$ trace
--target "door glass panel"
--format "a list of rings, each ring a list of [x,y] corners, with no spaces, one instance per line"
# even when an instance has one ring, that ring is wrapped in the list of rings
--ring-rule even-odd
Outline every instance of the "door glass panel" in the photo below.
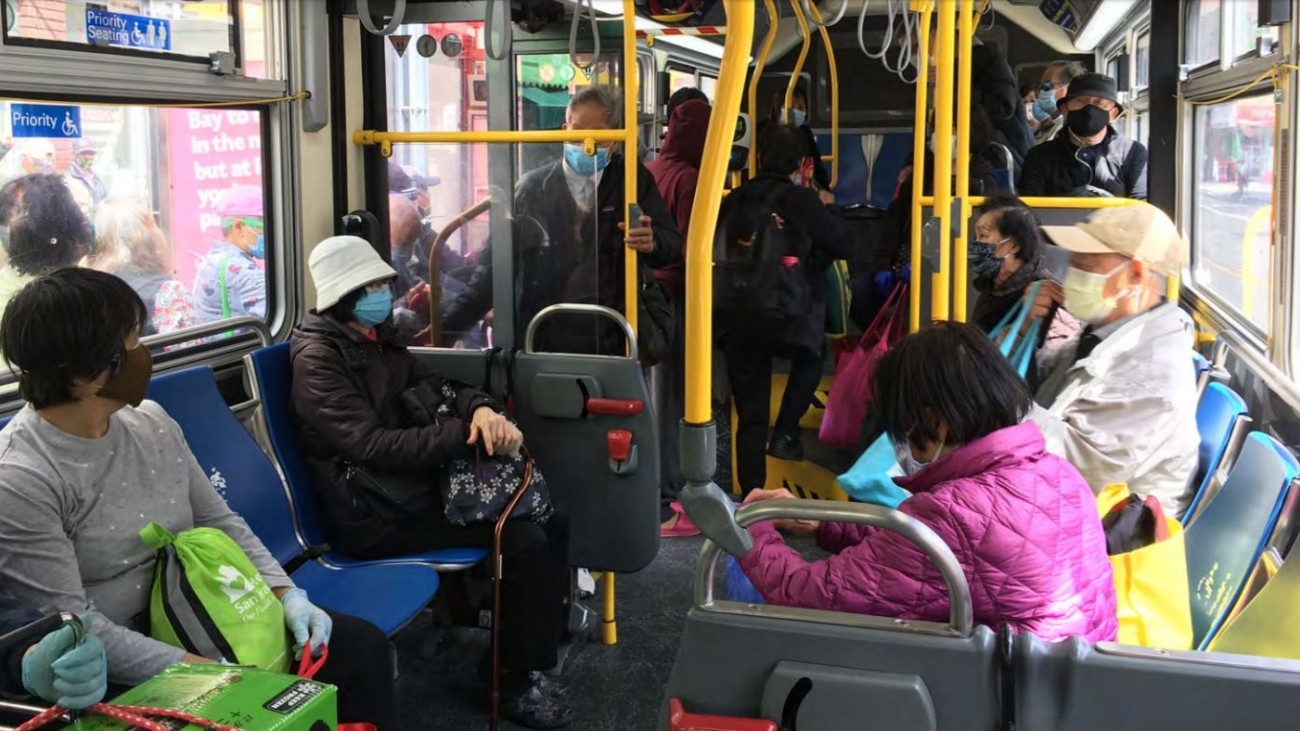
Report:
[[[1200,153],[1196,162],[1193,249],[1193,275],[1196,282],[1261,329],[1268,327],[1272,258],[1270,254],[1271,196],[1273,181],[1273,138],[1275,111],[1272,94],[1229,101],[1217,105],[1196,107],[1196,148]]]

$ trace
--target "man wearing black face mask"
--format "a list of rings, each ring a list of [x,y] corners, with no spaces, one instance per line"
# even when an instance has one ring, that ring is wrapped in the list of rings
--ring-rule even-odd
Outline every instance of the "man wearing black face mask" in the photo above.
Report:
[[[1026,158],[1017,191],[1025,196],[1076,196],[1107,195],[1145,200],[1147,196],[1146,172],[1148,153],[1142,144],[1124,137],[1111,125],[1124,110],[1118,101],[1115,80],[1102,74],[1083,74],[1071,82],[1066,95],[1058,103],[1058,107],[1065,116],[1065,130],[1055,138],[1032,149]]]

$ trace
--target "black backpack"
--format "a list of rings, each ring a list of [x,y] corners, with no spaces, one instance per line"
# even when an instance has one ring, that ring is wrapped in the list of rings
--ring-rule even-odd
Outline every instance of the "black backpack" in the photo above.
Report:
[[[756,327],[767,329],[775,335],[784,336],[787,326],[808,314],[811,301],[810,285],[804,260],[810,247],[779,214],[781,201],[790,190],[790,186],[778,185],[764,195],[728,200],[728,211],[719,228],[715,246],[714,289],[715,309],[729,316],[738,316]]]

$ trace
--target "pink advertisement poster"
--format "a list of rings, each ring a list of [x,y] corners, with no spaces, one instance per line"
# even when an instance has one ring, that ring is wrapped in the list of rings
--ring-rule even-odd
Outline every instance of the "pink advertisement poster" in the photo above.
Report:
[[[167,152],[170,165],[170,208],[169,235],[175,254],[173,264],[177,279],[187,284],[193,283],[198,263],[216,240],[221,238],[219,206],[225,193],[234,185],[262,185],[261,123],[259,112],[239,109],[168,109],[167,114]]]

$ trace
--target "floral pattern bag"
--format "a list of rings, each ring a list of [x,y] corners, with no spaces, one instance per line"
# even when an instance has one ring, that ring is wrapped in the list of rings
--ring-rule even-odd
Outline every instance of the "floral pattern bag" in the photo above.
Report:
[[[470,453],[454,458],[441,470],[440,485],[445,515],[451,524],[460,525],[496,521],[516,492],[524,486],[528,457],[525,450],[513,456],[500,455],[488,456],[479,447]],[[539,524],[547,523],[554,511],[545,480],[534,465],[528,486],[529,492],[515,508],[511,518],[527,518]],[[437,409],[437,418],[452,417],[451,405],[456,401],[455,389],[445,381],[441,387],[442,402]]]

